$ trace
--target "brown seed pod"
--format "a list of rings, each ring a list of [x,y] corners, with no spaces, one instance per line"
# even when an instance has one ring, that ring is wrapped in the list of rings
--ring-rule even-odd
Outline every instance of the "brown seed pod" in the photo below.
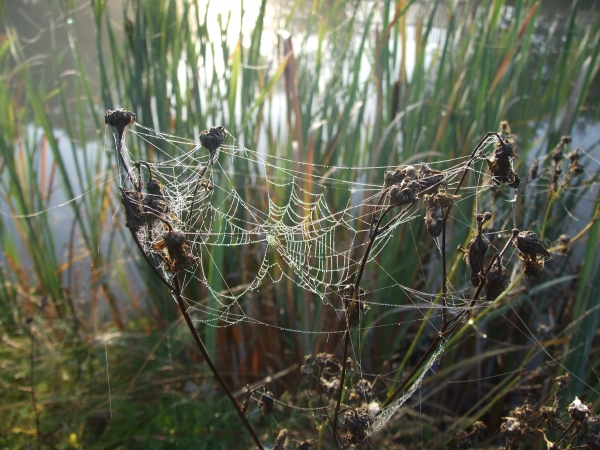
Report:
[[[528,172],[529,178],[530,181],[536,179],[537,177],[538,172],[539,168],[539,162],[537,158],[535,158],[532,162]]]
[[[543,260],[539,261],[525,260],[524,262],[523,273],[528,279],[533,278],[539,278],[543,273],[544,268],[544,264]]]
[[[116,110],[107,110],[105,114],[105,123],[114,127],[121,132],[123,131],[126,126],[135,123],[136,115],[132,112],[125,110],[121,108]]]
[[[125,208],[126,222],[126,226],[130,228],[135,234],[145,225],[146,221],[143,210],[143,202],[141,193],[134,190],[130,190],[120,187],[121,193],[121,202]]]
[[[477,236],[473,236],[466,250],[461,245],[457,249],[465,254],[466,263],[471,267],[471,274],[470,278],[473,286],[475,287],[479,286],[480,280],[479,275],[483,270],[483,265],[485,258],[485,254],[488,250],[489,246],[485,239],[481,238],[481,249],[479,245],[479,240]]]
[[[157,218],[161,217],[168,212],[168,206],[162,190],[161,184],[152,177],[152,173],[148,164],[144,162],[148,169],[150,176],[146,184],[146,189],[148,193],[144,198],[143,203],[147,221],[149,227],[152,227]]]
[[[442,208],[440,203],[435,201],[433,194],[426,194],[423,198],[424,203],[426,207],[426,212],[425,221],[427,229],[429,235],[436,237],[440,235],[442,231],[443,227],[443,213]]]
[[[171,230],[164,234],[162,240],[153,245],[155,250],[160,251],[166,249],[167,253],[168,271],[176,273],[192,266],[199,260],[189,253],[185,235],[181,230]]]
[[[341,371],[341,365],[339,361],[335,358],[333,354],[327,353],[318,353],[315,358],[315,363],[322,371],[337,372]]]
[[[441,171],[431,169],[426,163],[422,163],[416,175],[422,191],[433,194],[437,193],[440,186],[445,178],[444,173]]]
[[[364,379],[360,379],[356,384],[351,395],[351,399],[369,402],[375,397],[375,393],[371,384],[368,380]]]
[[[508,285],[509,279],[507,275],[506,267],[500,265],[497,261],[491,270],[487,273],[486,278],[486,300],[490,302],[495,300],[506,288]]]
[[[344,441],[345,445],[357,444],[362,442],[368,437],[368,429],[374,420],[370,415],[365,406],[358,408],[349,410],[344,414],[343,423],[347,428],[348,432],[344,437]]]
[[[393,171],[386,171],[384,175],[384,184],[383,188],[386,189],[394,185],[402,182],[406,178],[414,179],[417,177],[415,167],[410,165],[403,168],[398,168]]]
[[[549,260],[551,257],[550,253],[545,249],[542,242],[534,232],[526,230],[519,233],[513,243],[520,253],[521,259],[537,262],[537,257],[538,255]]]
[[[211,127],[210,130],[205,130],[200,133],[200,141],[203,147],[208,148],[211,158],[212,159],[215,154],[216,150],[223,144],[226,136],[226,132],[224,127],[219,126],[217,127]]]
[[[392,186],[388,192],[389,202],[390,200],[390,205],[397,206],[402,206],[413,203],[416,199],[416,189],[418,189],[419,185],[415,180],[405,179],[400,184],[396,184]]]
[[[272,450],[283,450],[286,448],[285,444],[288,434],[288,430],[286,429],[282,429],[279,433],[275,440],[273,444]]]
[[[504,183],[514,185],[519,183],[515,180],[519,180],[514,171],[512,166],[512,162],[517,156],[513,149],[513,145],[506,140],[499,142],[494,152],[494,156],[490,159],[487,159],[488,168],[493,177],[494,182],[499,185],[499,184]]]
[[[460,199],[461,195],[456,195],[450,194],[445,191],[441,191],[434,195],[434,201],[438,202],[441,206],[442,208],[446,208],[450,207],[452,203]]]

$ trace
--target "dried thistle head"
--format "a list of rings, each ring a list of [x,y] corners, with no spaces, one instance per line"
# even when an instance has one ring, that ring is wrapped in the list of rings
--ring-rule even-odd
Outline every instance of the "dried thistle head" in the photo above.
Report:
[[[542,242],[535,233],[527,230],[520,232],[519,233],[513,243],[518,250],[522,259],[526,260],[535,261],[537,262],[538,255],[549,260],[551,257],[550,253],[545,249]]]
[[[158,251],[166,250],[168,256],[167,260],[168,264],[167,270],[174,273],[187,269],[196,263],[199,259],[189,253],[185,235],[181,230],[171,229],[163,235],[162,239],[154,245],[154,249]]]
[[[211,158],[212,159],[215,154],[216,150],[223,144],[226,136],[226,132],[224,127],[219,126],[217,127],[211,127],[210,130],[205,130],[200,133],[200,141],[203,147],[208,148]]]
[[[403,180],[400,184],[394,184],[388,192],[388,197],[391,205],[396,206],[402,206],[407,205],[413,203],[416,199],[416,191],[419,187],[419,183],[412,179],[407,178]]]
[[[274,406],[274,402],[273,393],[268,391],[262,395],[258,403],[258,406],[264,416],[268,417],[272,414]]]
[[[121,133],[122,133],[126,126],[135,123],[136,115],[132,112],[125,110],[123,108],[115,110],[107,110],[105,114],[105,123],[114,127]]]
[[[440,235],[442,231],[443,227],[443,214],[442,207],[440,203],[435,201],[433,194],[426,194],[423,198],[424,203],[426,207],[426,212],[425,221],[427,230],[429,235],[436,237]]]
[[[318,353],[315,358],[315,364],[322,370],[320,371],[339,372],[341,369],[341,365],[339,361],[335,358],[333,354],[327,353]]]
[[[120,187],[121,195],[121,202],[125,208],[126,222],[126,226],[129,227],[132,232],[136,233],[145,225],[146,221],[143,209],[143,201],[141,193],[134,190],[130,190]]]
[[[344,415],[343,420],[343,424],[347,427],[348,432],[344,437],[344,445],[350,445],[357,444],[362,442],[368,437],[368,429],[374,420],[369,413],[366,407],[362,407],[348,410]]]
[[[494,301],[506,288],[508,285],[509,279],[507,273],[506,268],[497,261],[494,264],[494,265],[490,271],[486,275],[486,300],[490,302]]]

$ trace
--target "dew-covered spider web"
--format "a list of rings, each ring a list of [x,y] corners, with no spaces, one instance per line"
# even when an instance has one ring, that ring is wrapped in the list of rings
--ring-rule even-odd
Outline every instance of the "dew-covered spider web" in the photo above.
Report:
[[[202,301],[184,296],[190,315],[198,326],[226,327],[245,322],[259,326],[276,326],[286,333],[345,334],[348,318],[348,289],[366,267],[375,267],[380,274],[377,291],[397,291],[395,304],[378,301],[376,294],[363,301],[359,294],[361,316],[373,305],[390,308],[441,309],[439,283],[435,286],[425,283],[421,290],[402,285],[390,269],[379,264],[380,258],[403,225],[411,227],[420,220],[435,229],[441,219],[440,212],[431,209],[426,196],[435,193],[448,202],[472,201],[479,212],[480,194],[488,194],[495,181],[486,169],[499,140],[492,134],[479,144],[479,154],[461,158],[395,167],[352,167],[312,164],[256,151],[245,147],[222,128],[224,140],[218,148],[210,149],[200,141],[165,134],[133,122],[127,129],[120,162],[121,193],[138,192],[146,207],[154,197],[158,205],[137,227],[136,235],[147,258],[167,281],[178,275],[184,291],[191,283],[204,286],[212,301]],[[332,310],[340,320],[321,329],[282,328],[253,313],[244,300],[249,294],[290,282],[300,291],[312,294],[315,301]],[[420,374],[395,401],[378,411],[369,425],[369,435],[378,431],[420,386],[422,381],[443,351],[444,337],[426,361]],[[446,310],[454,318],[473,307],[470,287],[447,285]],[[142,145],[152,146],[156,157],[151,161],[138,161],[131,157],[129,132]],[[168,235],[176,231],[185,237],[185,244],[179,246],[179,258],[170,253]],[[448,219],[473,229],[473,218],[455,207]],[[512,217],[507,217],[503,225],[484,237],[491,246],[494,233],[510,232],[514,225]],[[243,270],[247,281],[242,285],[230,285],[228,273]],[[437,253],[428,259],[439,261],[441,253],[440,233],[433,237]],[[423,258],[415,241],[415,254],[409,256],[418,265]],[[156,180],[161,188],[152,195],[150,184]],[[355,344],[351,343],[351,354],[361,363]],[[463,183],[466,173],[476,182]],[[360,285],[367,293],[371,287],[365,282]],[[460,196],[452,196],[460,182]],[[430,320],[423,312],[420,320]],[[486,306],[482,300],[476,307]]]

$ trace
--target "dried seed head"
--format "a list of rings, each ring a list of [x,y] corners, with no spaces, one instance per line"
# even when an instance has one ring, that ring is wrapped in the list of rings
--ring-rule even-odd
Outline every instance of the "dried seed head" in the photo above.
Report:
[[[272,414],[274,405],[273,392],[268,391],[262,395],[258,403],[258,408],[262,411],[263,415],[268,417]]]
[[[461,195],[453,195],[448,193],[444,191],[441,191],[434,195],[434,200],[442,206],[442,208],[446,208],[450,207],[452,203],[460,199]]]
[[[544,268],[544,261],[542,260],[539,261],[525,260],[523,266],[523,272],[527,279],[535,278],[539,278],[543,274]]]
[[[506,135],[510,135],[511,134],[511,130],[508,122],[506,121],[501,121],[500,124],[500,132]]]
[[[566,375],[559,376],[554,379],[557,385],[557,391],[559,392],[563,390],[568,388],[570,383],[570,377],[569,373],[564,374]]]
[[[557,243],[561,248],[561,255],[564,256],[568,255],[568,254],[570,250],[570,241],[571,239],[569,235],[565,234],[561,234],[558,239]]]
[[[211,127],[209,131],[205,130],[200,133],[200,141],[203,147],[208,148],[211,158],[213,157],[216,151],[224,142],[226,135],[225,127],[219,126],[217,127]]]
[[[368,437],[368,429],[374,420],[368,412],[365,406],[358,408],[349,410],[344,414],[343,423],[347,428],[348,432],[344,437],[344,443],[347,445],[357,444],[362,442]]]
[[[499,142],[494,152],[493,158],[487,160],[489,170],[493,177],[494,182],[497,184],[505,183],[514,188],[518,187],[520,180],[518,176],[514,171],[512,162],[517,156],[513,149],[513,145],[507,140]]]
[[[519,187],[521,180],[519,176],[516,172],[512,171],[510,171],[508,176],[508,180],[507,182],[508,186],[514,189],[516,189]]]
[[[532,163],[530,167],[528,173],[530,181],[531,180],[533,180],[537,178],[537,176],[539,168],[539,163],[538,158],[535,158]]]
[[[491,270],[487,273],[486,278],[486,300],[492,302],[507,288],[509,280],[505,266],[500,265],[497,260]]]
[[[479,286],[480,280],[479,273],[483,271],[483,265],[485,258],[485,254],[488,250],[489,246],[485,239],[481,238],[481,247],[479,244],[479,240],[478,236],[474,236],[471,240],[466,250],[460,245],[458,249],[464,253],[465,253],[465,258],[467,263],[471,269],[471,274],[470,278],[473,286],[475,287]]]
[[[181,230],[172,229],[163,235],[162,240],[153,245],[155,250],[160,251],[166,248],[169,266],[167,270],[175,273],[188,268],[195,264],[199,260],[188,252],[185,235]]]
[[[502,419],[505,421],[502,424],[500,429],[502,434],[508,438],[514,438],[520,436],[523,432],[522,426],[521,422],[517,419],[513,417],[507,417]]]
[[[429,235],[436,237],[440,235],[442,231],[443,227],[443,213],[442,208],[440,203],[434,200],[434,195],[426,194],[423,198],[424,203],[426,207],[426,212],[425,221],[427,229]]]
[[[320,377],[320,383],[326,395],[331,398],[337,395],[340,387],[340,381],[339,377],[335,377],[329,380],[324,379],[326,378]]]
[[[579,148],[577,148],[569,153],[567,156],[568,157],[571,164],[579,160],[580,155],[579,154]]]
[[[396,184],[392,186],[388,192],[389,202],[390,200],[390,205],[397,206],[402,206],[407,205],[413,203],[416,199],[416,189],[418,189],[419,185],[416,181],[409,179],[404,179],[400,184]]]
[[[581,424],[586,422],[588,418],[592,415],[591,409],[587,405],[583,403],[576,396],[575,399],[572,403],[568,405],[567,411],[572,420]]]
[[[145,225],[146,221],[144,216],[142,195],[138,191],[121,188],[121,202],[125,208],[126,222],[126,226],[130,228],[132,232],[136,233]]]
[[[561,161],[563,157],[563,151],[561,146],[559,146],[552,151],[551,156],[552,160],[556,163],[554,164],[559,164]]]
[[[114,127],[121,133],[125,128],[128,125],[135,123],[136,118],[135,114],[129,111],[125,110],[121,108],[116,110],[107,110],[105,114],[105,123]]]
[[[544,258],[548,259],[552,258],[550,254],[544,247],[542,242],[535,233],[527,230],[519,232],[519,233],[513,243],[519,251],[522,259],[537,262],[538,255]]]
[[[375,394],[372,385],[365,379],[360,379],[356,384],[352,393],[351,396],[359,400],[369,402],[375,397]]]
[[[476,221],[480,224],[485,224],[483,223],[490,221],[493,216],[491,212],[486,212],[482,214],[477,214],[475,218],[476,218]]]
[[[487,426],[481,421],[477,421],[472,424],[472,432],[480,438],[484,436],[487,431]]]
[[[455,434],[454,439],[454,443],[457,447],[462,448],[467,448],[472,446],[472,443],[470,439],[468,439],[472,436],[464,430],[460,430]]]
[[[286,429],[282,429],[279,433],[275,440],[273,444],[272,450],[283,450],[286,448],[285,444],[288,434],[288,430]]]
[[[438,190],[440,186],[443,182],[445,178],[444,173],[440,171],[431,169],[426,163],[422,163],[417,173],[417,178],[422,191],[435,194]]]
[[[402,182],[405,178],[414,179],[417,177],[415,167],[410,165],[403,168],[398,168],[393,171],[386,171],[384,175],[384,184],[383,188],[385,189],[394,185]]]
[[[552,421],[558,417],[559,413],[558,409],[554,406],[542,406],[539,411],[542,418],[546,420]]]
[[[341,365],[339,361],[335,358],[333,354],[327,353],[318,353],[315,358],[315,364],[322,370],[326,370],[332,372],[337,372],[341,369]]]
[[[572,141],[572,139],[570,135],[565,135],[561,137],[561,139],[560,143],[563,145],[567,145],[571,143]]]

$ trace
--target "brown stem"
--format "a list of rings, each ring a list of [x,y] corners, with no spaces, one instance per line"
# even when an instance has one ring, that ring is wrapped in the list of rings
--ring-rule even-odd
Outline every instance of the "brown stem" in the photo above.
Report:
[[[252,437],[258,448],[262,450],[264,449],[259,439],[237,401],[225,383],[219,372],[215,366],[194,325],[188,313],[183,299],[181,293],[181,288],[178,273],[174,277],[174,288],[173,293],[183,316],[190,330],[199,349],[207,363],[213,375],[217,380],[222,389],[226,394],[234,407],[240,419],[243,423]]]

